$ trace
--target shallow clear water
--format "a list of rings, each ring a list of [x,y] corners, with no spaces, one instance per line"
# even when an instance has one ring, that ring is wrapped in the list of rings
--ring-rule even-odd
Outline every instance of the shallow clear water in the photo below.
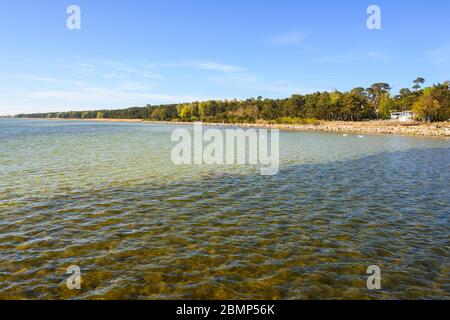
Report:
[[[258,168],[237,166],[174,166],[171,161],[171,132],[182,126],[129,123],[98,123],[59,121],[0,120],[0,298],[57,299],[61,298],[218,299],[405,298],[450,298],[449,273],[450,143],[448,139],[384,136],[344,137],[340,134],[280,132],[281,166],[278,176],[259,176]],[[371,265],[379,265],[382,271],[382,291],[369,291],[366,286],[366,268]],[[82,291],[72,291],[66,288],[66,268],[71,265],[79,265],[82,272]]]

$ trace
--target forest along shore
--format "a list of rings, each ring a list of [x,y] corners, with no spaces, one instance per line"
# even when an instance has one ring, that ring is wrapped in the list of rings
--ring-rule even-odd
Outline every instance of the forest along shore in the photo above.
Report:
[[[203,122],[203,125],[208,126],[238,127],[247,128],[258,128],[275,129],[291,131],[303,131],[330,132],[348,134],[377,134],[396,135],[419,136],[446,137],[450,137],[450,122],[431,123],[431,124],[420,122],[403,122],[387,120],[375,120],[373,121],[354,122],[340,121],[318,121],[312,124],[274,124],[262,122],[254,123],[219,123]],[[30,120],[82,121],[97,122],[121,122],[142,123],[165,124],[170,124],[174,125],[178,124],[189,125],[194,122],[169,121],[156,121],[136,119],[42,119],[30,118]]]

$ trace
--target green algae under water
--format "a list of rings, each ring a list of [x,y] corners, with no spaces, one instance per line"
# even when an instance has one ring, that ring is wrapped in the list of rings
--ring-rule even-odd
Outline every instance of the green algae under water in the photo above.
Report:
[[[344,137],[340,134],[280,132],[281,171],[275,176],[260,176],[256,168],[237,166],[174,166],[170,160],[172,130],[183,126],[128,123],[98,123],[58,121],[0,120],[0,299],[349,299],[450,299],[449,273],[450,143],[448,139],[384,136]],[[382,269],[382,290],[372,291],[366,288],[366,268],[376,264]],[[67,268],[78,264],[82,273],[82,289],[73,291],[66,288]]]

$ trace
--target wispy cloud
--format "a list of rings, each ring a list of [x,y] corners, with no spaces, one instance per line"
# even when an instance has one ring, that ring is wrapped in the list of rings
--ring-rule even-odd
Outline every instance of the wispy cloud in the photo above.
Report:
[[[382,61],[386,61],[390,59],[390,55],[387,54],[382,52],[374,51],[370,51],[366,54],[372,59]]]
[[[319,88],[307,88],[295,85],[285,80],[268,80],[259,75],[247,73],[241,73],[223,77],[209,77],[208,80],[218,85],[242,89],[242,88],[254,90],[261,93],[261,94],[272,93],[280,94],[286,96],[296,93],[306,93],[318,91],[323,91]]]
[[[167,62],[159,65],[165,67],[187,68],[191,68],[195,69],[213,71],[223,73],[230,73],[241,72],[246,69],[231,64],[221,63],[213,61],[202,61],[193,60],[189,61]]]
[[[233,65],[227,64],[222,64],[214,62],[193,62],[192,61],[191,66],[206,70],[217,71],[225,73],[238,72],[244,70],[241,68]]]
[[[292,32],[288,33],[280,34],[270,38],[270,42],[273,44],[278,45],[294,45],[303,43],[306,37],[305,33],[301,32]]]
[[[351,54],[338,54],[336,55],[324,55],[314,58],[314,61],[318,63],[344,63],[351,62],[356,60],[356,56],[355,56]]]
[[[59,83],[63,82],[62,80],[57,78],[51,77],[30,76],[29,76],[24,76],[23,79],[28,80],[40,82],[53,83]]]
[[[151,84],[146,82],[132,81],[127,81],[120,83],[119,88],[123,90],[131,91],[146,92],[150,91],[158,85],[154,84]]]
[[[218,86],[240,89],[246,89],[264,94],[290,95],[294,93],[315,91],[315,89],[301,88],[287,81],[265,78],[242,67],[227,63],[223,63],[211,60],[188,60],[172,62],[122,62],[111,60],[90,60],[72,63],[58,63],[50,75],[28,76],[29,80],[40,82],[28,90],[14,93],[9,100],[9,105],[29,105],[28,111],[34,110],[33,106],[47,106],[43,111],[68,110],[82,110],[112,108],[119,108],[149,104],[158,104],[177,103],[215,99],[220,98],[208,96],[197,92],[180,92],[179,86],[176,93],[172,94],[174,88],[165,86],[168,78],[182,70],[188,71],[191,77],[197,77],[200,84],[213,83]],[[52,77],[55,72],[62,78]],[[193,72],[197,70],[206,72]]]
[[[24,97],[37,100],[38,103],[43,101],[47,102],[51,101],[58,102],[64,101],[64,104],[73,108],[83,109],[90,108],[97,108],[95,109],[114,107],[123,107],[133,105],[143,105],[149,103],[155,104],[164,103],[177,103],[208,99],[209,97],[182,95],[173,95],[132,90],[125,88],[110,88],[91,86],[92,87],[76,88],[72,90],[57,90],[37,91],[22,93]]]
[[[322,55],[315,58],[314,61],[318,63],[333,64],[338,64],[351,63],[357,61],[362,61],[370,59],[370,60],[387,61],[391,59],[391,57],[389,54],[379,51],[372,50],[367,52],[360,50],[356,50],[351,52],[346,52],[334,55]]]
[[[67,63],[57,64],[56,66],[67,70],[70,72],[79,76],[90,76],[94,74],[97,68],[96,65],[82,62],[79,62],[75,63]]]
[[[148,79],[160,79],[163,77],[154,71],[152,65],[146,64],[141,65],[139,64],[128,64],[112,60],[100,60],[98,61],[93,61],[88,63],[84,62],[80,62],[69,64],[60,64],[56,66],[65,69],[79,77],[90,77],[94,76],[111,80],[125,80],[138,77]]]

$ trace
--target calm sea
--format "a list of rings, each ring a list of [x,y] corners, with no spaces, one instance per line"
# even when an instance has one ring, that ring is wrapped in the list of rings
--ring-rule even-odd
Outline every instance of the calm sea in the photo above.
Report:
[[[450,139],[386,136],[365,136],[319,133],[280,132],[281,160],[280,172],[274,176],[260,176],[258,168],[243,166],[174,166],[170,157],[173,144],[170,140],[172,131],[183,126],[130,123],[92,123],[86,122],[0,119],[0,298],[53,299],[71,298],[76,299],[106,298],[145,299],[270,299],[372,298],[450,299],[449,232],[450,192]],[[367,268],[372,265],[380,266],[382,290],[367,290]],[[72,265],[79,266],[81,271],[81,290],[68,290],[66,269]]]

